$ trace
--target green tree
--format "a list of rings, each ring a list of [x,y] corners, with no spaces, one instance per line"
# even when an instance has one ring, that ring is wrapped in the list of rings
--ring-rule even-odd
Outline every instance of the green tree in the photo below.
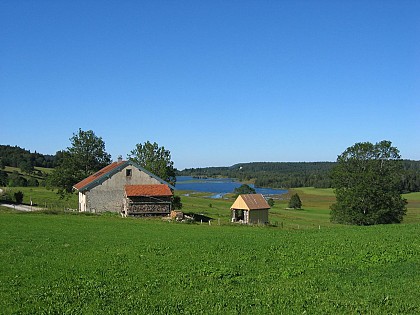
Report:
[[[180,196],[174,196],[172,200],[172,209],[174,210],[178,210],[182,209],[182,205],[183,207]]]
[[[23,200],[24,195],[22,191],[17,191],[19,192],[14,193],[14,197],[17,204],[20,204],[24,201]]]
[[[8,173],[5,171],[0,170],[0,186],[6,186],[8,182]]]
[[[165,149],[162,145],[160,148],[156,142],[152,143],[148,141],[143,144],[137,144],[135,149],[130,152],[128,159],[136,163],[147,170],[169,183],[175,186],[176,180],[176,176],[170,151]]]
[[[27,181],[27,186],[36,187],[38,187],[39,186],[39,182],[36,178],[32,177],[30,177]]]
[[[26,187],[28,184],[26,179],[25,178],[20,176],[19,172],[15,170],[8,176],[8,186],[13,187]]]
[[[101,137],[96,136],[92,130],[84,131],[79,128],[78,133],[73,135],[70,139],[72,146],[67,148],[73,163],[78,168],[81,173],[82,179],[92,174],[111,163],[111,156],[105,150],[105,143]]]
[[[111,157],[105,150],[105,143],[101,137],[96,136],[92,130],[84,131],[79,129],[78,133],[74,134],[70,139],[71,143],[71,147],[69,147],[65,150],[57,152],[56,157],[56,161],[58,165],[50,175],[48,179],[50,187],[57,187],[60,195],[62,196],[66,193],[71,193],[73,185],[111,163]]]
[[[234,194],[238,195],[245,194],[254,194],[256,193],[255,189],[246,184],[242,184],[241,186],[234,189]]]
[[[403,217],[406,213],[406,200],[401,197],[400,188],[400,180],[403,171],[398,148],[392,146],[391,141],[383,141],[373,144],[368,142],[358,143],[346,149],[337,159],[337,164],[332,172],[332,181],[336,196],[336,203],[331,206],[331,219],[333,222],[357,225],[366,225],[390,223],[398,223],[402,221]]]
[[[28,174],[32,174],[34,171],[35,170],[33,165],[32,165],[30,161],[26,160],[23,160],[19,162],[19,165],[18,165],[22,172]]]
[[[272,207],[273,207],[275,203],[274,199],[273,198],[269,198],[267,201],[267,202],[271,208]]]
[[[301,209],[302,205],[301,199],[297,193],[296,193],[292,195],[289,201],[288,206],[290,208],[297,209]]]

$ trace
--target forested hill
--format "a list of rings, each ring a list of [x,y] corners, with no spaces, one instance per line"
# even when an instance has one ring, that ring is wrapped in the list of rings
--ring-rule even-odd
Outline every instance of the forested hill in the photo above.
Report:
[[[192,168],[179,171],[177,175],[193,176],[200,177],[216,177],[220,176],[225,177],[236,178],[242,181],[252,181],[258,187],[284,188],[307,187],[327,188],[331,187],[330,172],[336,162],[253,162],[251,163],[241,163],[228,167],[220,167]],[[404,171],[401,175],[401,190],[404,192],[420,191],[420,161],[403,160]]]
[[[178,172],[181,175],[215,177],[219,176],[236,178],[242,181],[253,181],[257,187],[287,188],[312,186],[315,187],[330,187],[329,173],[335,162],[253,162],[251,163],[241,163],[228,167],[191,168]]]
[[[28,170],[34,167],[42,167],[51,168],[55,166],[55,156],[51,155],[44,155],[36,152],[32,153],[29,151],[24,149],[17,146],[4,145],[0,145],[0,168],[4,166],[18,167],[24,170]]]

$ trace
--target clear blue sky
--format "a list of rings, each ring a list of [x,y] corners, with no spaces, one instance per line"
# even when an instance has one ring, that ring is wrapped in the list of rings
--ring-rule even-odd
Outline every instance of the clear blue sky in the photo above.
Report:
[[[119,154],[125,156],[139,143],[154,141],[170,150],[176,167],[228,166],[240,162],[263,161],[335,161],[338,154],[356,142],[389,140],[398,147],[403,158],[420,160],[420,1],[270,1],[266,0],[152,1],[111,1],[1,0],[0,5],[0,144],[16,145],[45,154],[52,154],[71,145],[69,139],[80,128],[93,131],[105,141],[107,150],[115,160]]]

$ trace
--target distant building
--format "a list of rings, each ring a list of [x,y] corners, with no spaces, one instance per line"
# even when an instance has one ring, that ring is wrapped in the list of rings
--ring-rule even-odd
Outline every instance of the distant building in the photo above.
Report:
[[[94,213],[108,211],[131,215],[170,214],[170,203],[174,187],[163,180],[135,163],[131,161],[123,161],[121,159],[107,166],[73,186],[79,193],[79,211],[84,212],[92,212]]]
[[[243,194],[239,195],[231,207],[232,216],[231,222],[237,222],[247,224],[266,224],[269,222],[268,215],[270,207],[264,197],[260,194]]]

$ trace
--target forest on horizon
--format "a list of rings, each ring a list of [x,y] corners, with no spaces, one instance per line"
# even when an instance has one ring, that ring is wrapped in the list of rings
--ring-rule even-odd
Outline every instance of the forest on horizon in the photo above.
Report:
[[[249,163],[240,163],[225,167],[188,168],[181,171],[177,170],[176,175],[181,176],[206,177],[225,177],[234,178],[244,182],[252,182],[258,187],[283,188],[313,187],[318,188],[331,188],[330,172],[337,162],[251,162]],[[36,167],[55,168],[60,162],[60,151],[55,155],[46,155],[36,152],[31,152],[18,146],[0,145],[0,179],[3,179],[0,185],[6,186],[11,183],[7,180],[7,175],[12,175],[3,170],[7,166],[18,168],[25,174],[34,174]],[[401,192],[405,193],[420,191],[420,161],[406,160],[402,160],[403,166],[403,172],[401,175]],[[22,179],[21,181],[14,179],[17,175],[13,174],[14,183],[26,183]],[[47,177],[47,174],[43,173],[41,174]],[[38,171],[38,176],[42,173]]]

